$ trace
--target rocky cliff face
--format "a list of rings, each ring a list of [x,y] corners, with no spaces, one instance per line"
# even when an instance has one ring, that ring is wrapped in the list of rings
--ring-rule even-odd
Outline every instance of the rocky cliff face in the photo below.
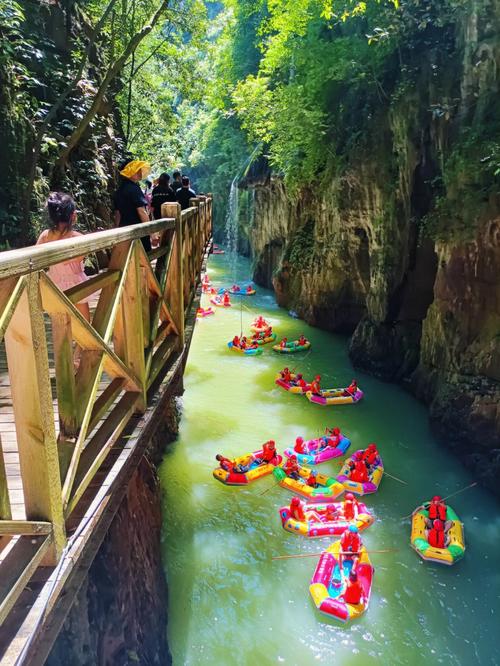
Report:
[[[500,6],[498,2],[471,2],[472,11],[457,26],[448,55],[430,52],[423,56],[418,78],[410,87],[401,80],[367,129],[365,141],[348,155],[347,166],[314,189],[307,188],[292,198],[279,178],[255,175],[243,184],[251,190],[254,208],[252,227],[247,230],[255,263],[255,281],[275,289],[279,304],[295,310],[311,324],[334,331],[351,333],[350,354],[355,365],[386,380],[402,382],[429,405],[431,418],[447,444],[457,450],[466,463],[474,467],[485,484],[498,492],[494,479],[500,471],[500,228],[498,176],[491,164],[500,141],[494,101],[498,88],[497,71],[500,60]]]

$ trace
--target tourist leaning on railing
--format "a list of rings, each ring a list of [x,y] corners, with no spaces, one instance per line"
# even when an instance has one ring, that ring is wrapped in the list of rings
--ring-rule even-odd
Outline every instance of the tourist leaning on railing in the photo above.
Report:
[[[77,217],[76,204],[70,195],[59,192],[53,192],[48,196],[47,207],[49,222],[49,228],[44,230],[37,239],[37,244],[41,244],[81,236],[81,233],[73,229]],[[89,279],[84,272],[83,260],[83,256],[49,266],[48,274],[52,281],[63,291],[75,286]],[[84,298],[76,306],[88,322],[90,321],[89,298]]]

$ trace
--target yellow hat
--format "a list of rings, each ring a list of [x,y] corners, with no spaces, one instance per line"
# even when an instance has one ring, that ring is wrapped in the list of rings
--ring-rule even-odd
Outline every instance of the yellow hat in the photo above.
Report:
[[[141,170],[141,177],[144,178],[150,173],[151,167],[149,163],[144,161],[138,160],[133,160],[126,165],[119,173],[126,178],[130,178],[136,174]]]

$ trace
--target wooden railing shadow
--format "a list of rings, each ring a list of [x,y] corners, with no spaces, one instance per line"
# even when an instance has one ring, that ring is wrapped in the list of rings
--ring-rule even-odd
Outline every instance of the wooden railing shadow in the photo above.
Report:
[[[30,577],[40,564],[53,566],[59,562],[68,541],[67,527],[71,516],[74,530],[76,508],[133,415],[145,412],[151,388],[175,355],[183,353],[185,320],[196,291],[204,253],[211,238],[212,198],[198,196],[182,213],[178,204],[163,204],[161,220],[102,232],[0,254],[0,338],[4,355],[1,378],[0,429],[2,436],[0,450],[0,626],[6,618]],[[81,284],[62,292],[45,273],[48,266],[103,250],[109,254],[109,266]],[[87,321],[75,305],[86,298],[91,298],[91,321]],[[140,240],[146,235],[158,238],[158,245],[147,254]]]

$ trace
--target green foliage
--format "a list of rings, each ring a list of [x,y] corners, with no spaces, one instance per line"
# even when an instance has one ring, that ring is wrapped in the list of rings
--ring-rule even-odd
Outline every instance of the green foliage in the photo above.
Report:
[[[478,222],[490,204],[491,197],[498,197],[500,193],[500,125],[491,123],[484,126],[478,131],[467,130],[457,141],[444,163],[442,181],[435,184],[439,194],[436,198],[433,208],[423,221],[423,233],[436,240],[447,241],[451,240],[466,241],[473,238]]]

